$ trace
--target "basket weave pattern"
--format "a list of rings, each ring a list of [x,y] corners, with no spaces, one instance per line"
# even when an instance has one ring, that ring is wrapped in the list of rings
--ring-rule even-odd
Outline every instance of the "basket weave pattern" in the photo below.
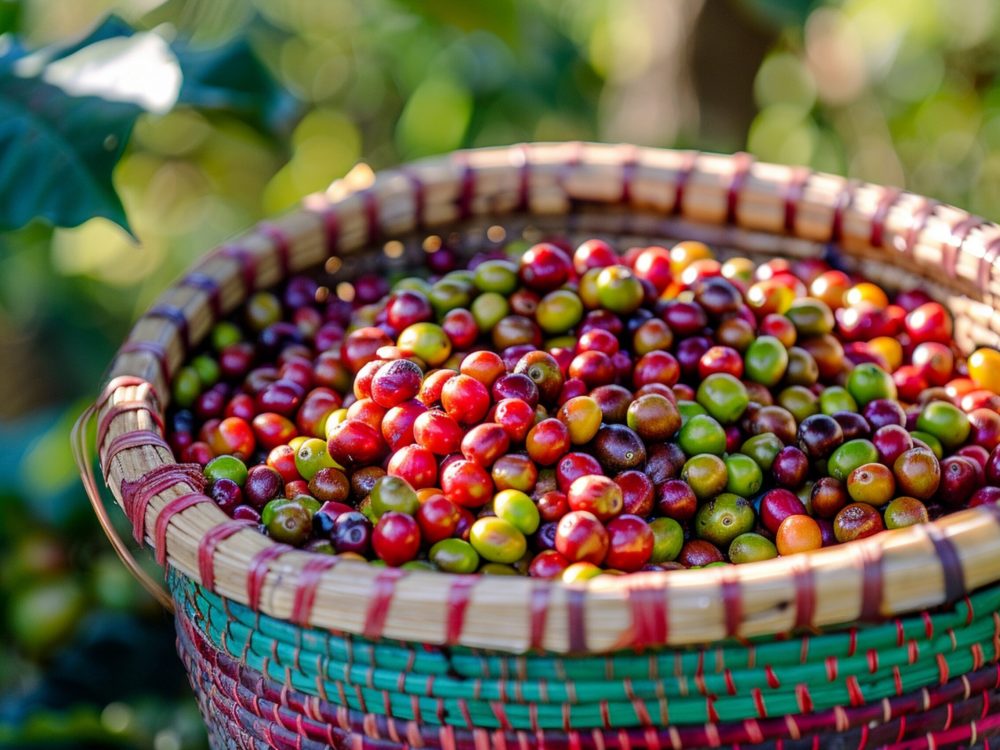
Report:
[[[246,523],[227,518],[205,494],[201,467],[177,464],[163,437],[163,416],[171,377],[218,320],[235,311],[250,294],[296,273],[325,268],[333,284],[365,272],[402,269],[443,242],[467,254],[517,238],[605,236],[621,247],[687,238],[704,240],[724,254],[795,257],[830,255],[886,286],[922,286],[950,306],[960,344],[1000,346],[1000,227],[957,209],[905,192],[733,156],[591,144],[541,144],[454,153],[358,181],[350,176],[277,221],[264,223],[208,254],[139,320],[113,362],[97,406],[97,444],[103,476],[131,522],[137,542],[151,545],[160,564],[169,568],[178,621],[179,643],[217,747],[524,748],[688,747],[751,744],[789,748],[834,742],[842,747],[975,745],[1000,732],[1000,553],[1000,507],[966,509],[933,522],[802,555],[739,566],[597,578],[582,584],[383,569],[276,544]]]

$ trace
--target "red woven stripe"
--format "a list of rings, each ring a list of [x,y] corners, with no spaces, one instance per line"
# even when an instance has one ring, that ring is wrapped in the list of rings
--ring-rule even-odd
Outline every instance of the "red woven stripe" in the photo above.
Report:
[[[784,228],[787,233],[793,234],[795,229],[798,207],[803,195],[805,186],[812,175],[812,170],[804,167],[796,167],[791,171],[789,180],[785,183],[783,200],[784,208]]]
[[[471,208],[475,193],[475,172],[469,163],[465,154],[458,154],[455,159],[459,164],[462,170],[460,189],[457,201],[458,217],[460,221],[468,218],[471,214]]]
[[[635,583],[628,586],[627,591],[628,600],[631,608],[633,631],[633,646],[638,648],[664,644],[667,638],[668,628],[665,593],[662,588],[646,583]]]
[[[767,718],[767,712],[761,689],[756,687],[751,690],[751,694],[754,704],[755,709],[759,718]]]
[[[876,722],[881,724],[910,713],[918,725],[933,718],[920,715],[933,708],[954,704],[952,723],[956,727],[977,716],[989,717],[993,695],[989,692],[996,684],[997,668],[992,666],[987,670],[951,681],[948,685],[853,708],[840,708],[815,714],[795,715],[757,721],[754,728],[746,722],[727,722],[707,731],[702,726],[669,727],[669,718],[661,718],[656,731],[661,742],[668,747],[704,746],[713,742],[720,746],[742,745],[760,736],[774,740],[775,747],[785,737],[816,736],[829,743],[829,732],[847,730]],[[208,690],[230,696],[243,706],[252,708],[253,717],[273,717],[287,726],[285,707],[302,714],[297,708],[306,698],[287,686],[271,680],[220,653],[181,613],[178,630],[182,656],[190,666],[192,656],[201,661],[192,672],[210,680]],[[392,719],[370,716],[320,701],[314,706],[317,719],[352,732],[370,731],[372,737],[393,735]],[[614,748],[653,746],[648,728],[637,728],[608,732],[589,730],[580,734],[576,741],[581,750],[610,750]],[[478,741],[499,749],[500,736],[495,732],[476,738],[468,731],[460,730],[454,740],[455,747],[464,750],[476,750]],[[438,746],[442,729],[432,725],[417,728],[407,739],[414,745]],[[528,738],[541,739],[550,750],[566,749],[559,736],[535,731]],[[521,736],[503,738],[508,744],[521,742]],[[913,726],[914,736],[920,736],[927,727]],[[301,726],[306,733],[317,729],[304,721]],[[974,696],[967,705],[958,705],[965,695]],[[878,741],[884,744],[890,735],[881,734]],[[946,720],[941,710],[935,717]],[[323,740],[327,735],[318,735],[316,739]]]
[[[800,713],[807,714],[812,712],[813,708],[813,703],[809,689],[808,684],[797,684],[795,690],[798,704],[800,709]]]
[[[940,203],[933,199],[925,198],[917,209],[912,214],[909,228],[906,234],[904,246],[904,252],[908,254],[912,253],[920,234],[925,228],[931,216]]]
[[[985,221],[982,217],[974,215],[968,215],[952,227],[948,244],[957,249],[961,248],[968,236],[972,230],[983,225]]]
[[[162,464],[152,469],[134,481],[124,480],[121,487],[122,503],[127,516],[132,521],[134,538],[141,547],[144,543],[146,514],[149,503],[153,497],[182,482],[199,492],[205,487],[205,479],[201,466],[197,464]]]
[[[260,231],[271,240],[274,245],[279,264],[283,277],[287,277],[290,273],[290,252],[291,248],[288,236],[281,227],[274,223],[270,222],[264,222],[259,225]]]
[[[414,217],[416,226],[421,228],[424,224],[424,217],[426,201],[426,187],[418,172],[410,168],[403,168],[402,172],[407,177],[411,184],[413,192],[414,204]]]
[[[172,305],[161,304],[153,307],[143,316],[146,318],[151,318],[167,320],[174,325],[178,332],[185,352],[190,350],[192,342],[191,341],[190,326],[187,318],[182,309]]]
[[[518,196],[518,211],[524,211],[530,206],[530,177],[532,165],[530,160],[531,148],[524,144],[519,144],[518,149],[521,159],[519,174]]]
[[[283,554],[293,550],[291,546],[280,544],[267,546],[256,554],[249,563],[247,575],[247,588],[248,606],[254,610],[258,609],[263,586],[269,567],[269,563]]]
[[[161,510],[156,520],[154,533],[155,555],[157,561],[161,566],[165,565],[167,557],[166,542],[166,536],[169,524],[173,516],[193,506],[206,502],[211,502],[210,498],[199,492],[193,492],[176,497],[167,502]]]
[[[876,649],[869,649],[866,654],[869,671],[870,673],[874,673],[878,671],[879,664],[878,653]]]
[[[620,198],[620,202],[626,204],[630,203],[632,198],[632,183],[634,179],[637,168],[638,160],[638,149],[634,146],[629,146],[627,155],[622,164],[622,190]]]
[[[842,191],[838,196],[834,209],[831,222],[831,231],[830,242],[839,242],[843,236],[843,225],[844,217],[848,209],[852,206],[854,198],[854,193],[858,184],[856,180],[846,180]]]
[[[119,350],[119,355],[137,353],[143,353],[152,355],[157,361],[163,381],[169,384],[170,378],[170,369],[167,360],[167,354],[166,349],[162,343],[142,340],[135,340],[133,341],[127,341]]]
[[[327,204],[323,209],[321,213],[323,219],[327,250],[329,255],[335,255],[339,248],[340,230],[340,224],[339,215],[333,206]]]
[[[162,415],[146,401],[132,400],[118,402],[110,406],[98,422],[96,445],[99,447],[103,446],[112,422],[119,416],[124,413],[139,411],[147,411],[154,422],[161,432],[165,432],[165,427]]]
[[[691,176],[694,171],[699,154],[695,150],[687,153],[685,160],[678,171],[676,178],[676,189],[672,213],[675,215],[681,215],[683,208],[683,204],[686,188]]]
[[[986,291],[990,281],[994,265],[1000,253],[1000,236],[990,241],[984,249],[983,255],[979,264],[978,275],[979,285],[981,291]]]
[[[815,579],[813,570],[809,565],[803,564],[796,567],[793,573],[793,578],[796,594],[796,612],[795,627],[806,628],[812,626],[815,613],[816,601]]]
[[[586,598],[586,591],[582,588],[570,588],[567,594],[567,607],[569,647],[570,651],[576,653],[582,653],[587,651],[585,606]]]
[[[937,653],[936,658],[939,671],[940,684],[944,684],[948,681],[950,672],[949,666],[943,653]]]
[[[459,642],[464,626],[465,614],[470,600],[472,588],[478,583],[479,577],[474,575],[455,576],[448,593],[448,612],[445,637],[448,644],[453,644]]]
[[[296,585],[292,611],[290,619],[293,623],[304,626],[308,625],[316,595],[317,588],[323,574],[332,568],[339,562],[339,558],[332,556],[315,556],[306,562],[302,569]]]
[[[214,278],[202,272],[192,272],[182,279],[178,286],[187,287],[197,289],[204,292],[208,295],[208,302],[214,318],[222,318],[221,293],[218,281]]]
[[[720,592],[724,613],[725,630],[727,636],[734,636],[738,634],[742,618],[742,591],[738,578],[728,576],[723,578],[720,588]]]
[[[966,586],[964,571],[954,543],[942,533],[938,527],[932,524],[925,524],[923,527],[934,546],[936,554],[941,565],[944,578],[946,601],[952,603],[960,599],[965,594]]]
[[[874,545],[863,545],[859,547],[862,563],[862,602],[860,616],[861,621],[872,621],[880,618],[884,582],[882,568],[882,551],[880,546]]]
[[[852,675],[847,677],[845,683],[847,688],[851,706],[857,707],[862,705],[866,702],[856,676]]]
[[[727,668],[724,671],[723,675],[726,688],[727,695],[735,696],[737,693],[735,682],[733,679],[731,670]]]
[[[240,267],[246,292],[249,293],[256,289],[258,269],[258,262],[256,256],[246,249],[236,246],[227,246],[219,249],[219,254],[223,257],[237,262]]]
[[[727,194],[727,223],[736,224],[739,200],[741,193],[754,160],[752,156],[744,152],[740,152],[733,155],[732,160],[734,165],[733,172]]]
[[[544,641],[551,591],[551,587],[543,581],[534,586],[531,593],[530,610],[530,645],[532,649],[542,650]]]
[[[374,581],[372,596],[366,615],[363,631],[366,638],[376,639],[381,637],[386,619],[395,591],[396,582],[406,574],[401,568],[385,568],[379,572]]]
[[[902,193],[899,189],[893,188],[885,188],[881,198],[872,217],[871,230],[869,239],[869,243],[872,247],[879,248],[883,247],[885,224],[889,211],[899,198]]]
[[[253,523],[247,520],[231,519],[215,526],[204,535],[199,543],[198,550],[199,573],[202,586],[214,593],[215,589],[214,582],[214,555],[218,544],[232,536],[242,529],[252,527]]]
[[[116,456],[123,451],[145,446],[162,448],[169,452],[170,448],[160,434],[152,430],[138,430],[121,434],[113,438],[108,445],[101,463],[102,472],[107,478],[110,465]]]
[[[378,238],[381,234],[379,217],[380,207],[378,196],[373,187],[370,187],[360,192],[362,199],[366,218],[368,237],[368,241],[371,242]]]
[[[159,401],[154,388],[148,381],[140,377],[128,375],[115,377],[105,385],[96,401],[95,407],[100,410],[114,394],[118,389],[128,387],[136,387],[147,386],[153,393],[154,398]]]

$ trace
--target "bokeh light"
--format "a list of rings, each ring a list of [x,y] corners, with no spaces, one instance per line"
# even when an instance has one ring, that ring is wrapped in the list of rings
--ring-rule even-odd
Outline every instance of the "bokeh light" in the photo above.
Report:
[[[0,0],[0,31],[15,30],[31,45],[67,41],[112,11],[141,31],[157,30],[207,48],[245,38],[275,82],[246,113],[181,107],[140,119],[113,177],[135,236],[102,219],[55,231],[39,222],[0,236],[0,358],[13,365],[0,371],[0,464],[9,480],[0,496],[0,634],[12,647],[0,650],[0,727],[47,685],[64,644],[101,639],[87,628],[121,616],[135,633],[154,628],[153,608],[104,543],[77,482],[67,443],[68,427],[95,390],[105,366],[134,319],[204,251],[338,179],[367,180],[372,169],[458,148],[534,140],[627,140],[649,145],[749,152],[762,160],[799,164],[910,189],[1000,219],[1000,6],[991,0],[803,0],[640,1],[502,0],[478,4],[460,0],[191,0]],[[198,715],[178,670],[175,692],[144,704],[129,688],[98,698],[70,719],[57,712],[37,720],[51,733],[96,732],[145,750],[204,748]],[[356,291],[346,281],[325,292],[349,299]],[[443,241],[432,237],[423,248],[435,253]],[[393,257],[403,249],[391,242],[383,250]]]

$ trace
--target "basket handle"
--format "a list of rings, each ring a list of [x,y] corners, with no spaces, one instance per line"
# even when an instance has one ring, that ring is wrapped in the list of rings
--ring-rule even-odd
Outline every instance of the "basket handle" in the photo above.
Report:
[[[96,414],[96,405],[91,405],[77,419],[71,431],[71,443],[73,455],[85,490],[98,521],[120,560],[135,578],[154,598],[160,605],[170,612],[174,613],[174,602],[164,585],[153,578],[136,560],[132,552],[119,535],[112,522],[104,503],[95,477],[90,442],[87,435],[89,427]]]

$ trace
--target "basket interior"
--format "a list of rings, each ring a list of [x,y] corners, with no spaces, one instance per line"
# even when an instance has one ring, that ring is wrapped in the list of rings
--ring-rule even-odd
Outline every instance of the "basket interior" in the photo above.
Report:
[[[708,243],[721,256],[824,258],[892,289],[919,286],[946,304],[956,317],[956,338],[963,347],[1000,344],[1000,317],[994,313],[994,262],[1000,253],[1000,228],[957,210],[910,194],[728,157],[578,143],[494,149],[435,160],[381,175],[366,186],[337,185],[286,218],[259,226],[208,255],[139,322],[111,368],[100,410],[106,440],[98,440],[108,484],[125,507],[123,487],[148,487],[151,475],[174,472],[174,459],[159,437],[156,421],[166,404],[170,377],[220,316],[233,312],[253,290],[274,285],[290,272],[313,271],[333,293],[350,297],[350,281],[363,273],[404,274],[422,268],[422,255],[444,244],[464,257],[515,240],[607,238],[618,249],[694,238]],[[644,643],[638,618],[648,603],[663,621],[658,644],[678,645],[785,632],[803,622],[819,627],[928,609],[1000,580],[997,532],[1000,515],[987,508],[963,511],[933,523],[806,555],[734,567],[633,575],[578,587],[525,580],[491,580],[489,587],[457,577],[409,570],[400,586],[364,564],[322,562],[307,553],[280,549],[254,530],[219,533],[225,518],[216,507],[190,499],[195,490],[179,475],[175,483],[150,494],[138,517],[131,507],[138,538],[151,541],[162,561],[213,591],[281,619],[346,632],[366,632],[373,605],[381,595],[391,602],[377,635],[425,643],[449,643],[519,652],[535,646],[554,651],[610,651]],[[455,601],[463,601],[458,629],[452,627]],[[250,577],[256,581],[257,597],[250,596]]]

